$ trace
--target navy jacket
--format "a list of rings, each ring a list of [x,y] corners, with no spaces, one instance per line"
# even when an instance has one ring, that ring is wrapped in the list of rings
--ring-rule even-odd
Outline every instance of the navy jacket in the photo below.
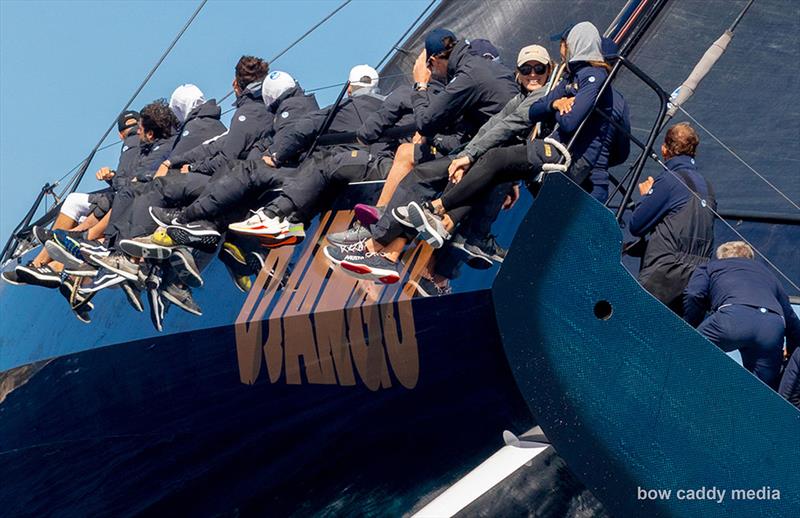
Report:
[[[800,347],[793,353],[784,371],[779,388],[779,394],[795,406],[800,408]]]
[[[130,180],[135,174],[135,168],[139,158],[139,138],[136,131],[132,131],[123,140],[121,152],[118,164],[113,178],[108,182],[115,191],[116,191],[130,184]]]
[[[188,114],[184,122],[178,131],[176,139],[169,156],[178,156],[203,144],[207,141],[222,134],[227,130],[224,124],[220,121],[221,111],[215,100],[212,99],[197,107]]]
[[[385,99],[379,109],[371,114],[358,129],[356,133],[359,141],[365,144],[371,144],[377,142],[387,130],[391,128],[414,124],[413,106],[411,102],[412,90],[409,86],[403,85],[392,91]]]
[[[556,122],[558,126],[556,137],[559,141],[567,144],[583,120],[588,116],[604,82],[609,75],[604,67],[594,67],[585,62],[571,62],[568,67],[567,74],[546,96],[531,105],[529,115],[532,123],[543,122]],[[574,173],[580,182],[580,176],[585,177],[591,169],[607,169],[609,165],[609,155],[616,133],[613,125],[598,114],[592,114],[575,142],[570,149],[573,161],[573,169],[580,168],[581,173]],[[614,117],[614,89],[608,88],[597,102],[597,108],[610,117]],[[562,115],[552,107],[553,101],[563,97],[574,97],[574,103],[570,112]]]
[[[320,109],[314,94],[306,94],[301,87],[298,85],[285,92],[268,106],[268,112],[272,120],[270,132],[255,144],[248,154],[248,159],[259,159],[267,150],[272,143],[275,134],[284,130],[306,115]]]
[[[703,320],[707,311],[717,311],[722,305],[735,304],[767,309],[784,317],[788,351],[792,353],[800,344],[800,320],[794,312],[782,286],[773,274],[762,264],[753,260],[744,258],[730,258],[721,260],[715,259],[696,268],[684,292],[684,318],[690,325],[697,327]]]
[[[120,177],[114,186],[117,191],[130,184],[134,177],[138,183],[143,183],[151,180],[161,163],[167,159],[176,137],[172,136],[164,139],[157,139],[150,143],[146,144],[139,142],[138,151],[126,168],[125,175]]]
[[[629,230],[635,236],[644,236],[651,231],[658,223],[671,214],[677,213],[693,196],[680,180],[665,170],[657,176],[651,190],[637,202],[629,224]],[[681,155],[670,159],[665,164],[671,171],[685,171],[694,182],[700,195],[705,198],[709,196],[708,184],[702,175],[697,171],[694,158],[685,155]]]
[[[438,134],[462,133],[462,142],[466,142],[473,137],[491,116],[501,111],[511,98],[515,96],[519,90],[512,71],[500,63],[472,54],[466,40],[458,43],[452,52],[448,61],[447,75],[449,81],[443,90],[437,92],[432,89],[416,92],[411,96],[418,132],[432,140]],[[453,123],[460,119],[460,131],[453,131]]]
[[[612,125],[613,136],[609,151],[608,163],[608,167],[618,166],[627,160],[630,153],[630,140],[627,134],[619,130]],[[629,106],[622,94],[615,90],[613,92],[613,118],[617,122],[629,133],[631,132]]]
[[[278,165],[293,164],[300,160],[301,156],[312,144],[315,138],[321,130],[327,116],[333,106],[331,106],[309,113],[284,130],[276,133],[272,144],[269,148],[269,154]],[[378,110],[383,105],[384,97],[364,90],[358,90],[351,96],[342,100],[337,108],[327,132],[332,133],[353,133],[357,131],[368,117]],[[371,147],[370,152],[374,154],[383,154],[389,149],[385,144],[378,144]],[[339,146],[342,150],[351,149],[364,149],[360,144],[348,144]]]
[[[229,130],[214,140],[170,159],[171,167],[179,167],[185,164],[190,164],[190,171],[210,175],[229,161],[247,158],[249,151],[256,142],[270,133],[272,120],[261,97],[261,81],[250,84],[234,103],[237,108],[232,118]]]

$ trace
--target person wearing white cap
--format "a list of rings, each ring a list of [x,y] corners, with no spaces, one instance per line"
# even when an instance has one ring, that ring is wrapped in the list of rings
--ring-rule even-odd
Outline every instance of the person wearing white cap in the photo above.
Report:
[[[350,72],[348,79],[349,83],[348,94],[351,95],[356,91],[360,89],[367,89],[376,93],[378,92],[379,74],[373,67],[365,64],[353,66]]]
[[[181,125],[177,133],[177,137],[169,156],[176,156],[189,151],[226,132],[228,128],[220,121],[221,109],[214,99],[206,101],[203,92],[195,84],[184,84],[176,88],[170,97],[169,106],[179,121]]]

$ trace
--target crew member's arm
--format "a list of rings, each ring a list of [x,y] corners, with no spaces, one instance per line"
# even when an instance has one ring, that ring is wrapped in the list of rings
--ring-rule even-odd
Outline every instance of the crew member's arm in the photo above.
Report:
[[[288,162],[293,162],[300,158],[301,154],[311,146],[315,137],[321,130],[331,106],[311,113],[275,134],[273,141],[268,150],[268,154],[274,164],[279,166]]]
[[[644,186],[640,186],[640,190],[644,189],[651,180],[652,182],[650,188],[643,193],[634,210],[629,223],[629,230],[631,234],[638,237],[642,237],[652,230],[670,209],[670,187],[668,177],[668,173],[662,173],[654,181],[650,178],[644,184]]]
[[[557,111],[554,115],[557,122],[561,130],[568,133],[573,133],[591,111],[601,87],[607,76],[606,70],[595,68],[590,69],[584,69],[578,72],[578,88],[575,94],[573,102],[569,111],[562,113]]]

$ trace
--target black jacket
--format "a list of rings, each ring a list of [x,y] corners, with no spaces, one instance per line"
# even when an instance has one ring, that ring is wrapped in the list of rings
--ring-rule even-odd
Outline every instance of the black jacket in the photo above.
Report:
[[[123,140],[121,152],[118,164],[113,178],[108,182],[115,191],[120,189],[130,184],[131,178],[135,175],[134,171],[139,159],[139,138],[136,131],[132,131]]]
[[[501,111],[508,101],[518,93],[519,89],[511,70],[501,64],[470,53],[468,42],[462,41],[454,48],[448,61],[448,83],[443,90],[438,92],[432,89],[416,92],[412,95],[412,100],[418,132],[431,139],[438,133],[454,133],[450,129],[453,122],[460,118],[463,132],[463,143],[471,139],[491,116]]]
[[[265,153],[271,144],[275,134],[284,130],[309,113],[320,110],[314,94],[306,94],[299,84],[286,92],[268,106],[268,111],[271,118],[271,131],[253,146],[248,155],[247,159],[258,159]]]
[[[132,158],[125,171],[124,175],[117,179],[117,175],[115,175],[114,189],[119,190],[130,184],[134,177],[138,183],[143,183],[151,180],[160,165],[169,155],[176,137],[174,135],[164,139],[157,139],[150,143],[146,144],[140,142],[138,148],[138,153]]]
[[[220,121],[221,111],[215,100],[212,99],[197,107],[188,114],[184,122],[178,131],[176,139],[170,154],[170,156],[178,156],[193,149],[209,140],[222,134],[226,131],[225,125]]]
[[[229,130],[214,140],[170,159],[171,167],[178,167],[188,163],[191,171],[209,175],[229,161],[239,159],[245,159],[253,145],[271,131],[272,120],[261,97],[261,81],[249,84],[247,88],[237,99],[235,104],[237,108],[232,118]]]
[[[307,115],[282,131],[276,132],[273,143],[269,148],[269,154],[278,165],[295,163],[301,158],[301,154],[309,148],[321,130],[328,114],[333,108],[332,105]],[[337,108],[327,133],[355,133],[368,118],[381,107],[384,101],[385,97],[363,90],[358,90],[352,96],[342,100]],[[370,147],[370,152],[376,155],[388,151],[388,146],[384,144],[376,144]],[[359,144],[345,144],[338,146],[341,150],[354,149],[364,149]]]

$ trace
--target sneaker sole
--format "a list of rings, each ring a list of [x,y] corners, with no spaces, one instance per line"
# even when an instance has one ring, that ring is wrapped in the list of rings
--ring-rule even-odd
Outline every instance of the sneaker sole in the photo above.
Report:
[[[101,284],[84,288],[82,287],[78,289],[78,294],[84,295],[97,292],[104,289],[111,287],[124,282],[124,279],[113,278]]]
[[[115,267],[100,263],[100,266],[104,267],[110,271],[119,275],[127,280],[134,281],[138,280],[138,273],[134,273],[123,270]]]
[[[386,270],[378,268],[372,268],[366,265],[350,263],[346,261],[340,261],[339,266],[346,271],[360,275],[365,279],[378,281],[385,284],[392,284],[398,282],[400,278],[398,273],[391,270]]]
[[[192,287],[198,288],[203,286],[204,280],[194,264],[184,259],[182,253],[174,253],[170,258],[170,263],[177,272],[181,280],[182,281]]]
[[[451,246],[467,256],[466,263],[472,268],[482,270],[491,268],[493,265],[491,258],[470,251],[462,243],[458,243]]]
[[[411,228],[415,228],[413,224],[409,221],[404,219],[396,212],[396,208],[392,209],[391,213],[393,217],[397,222],[406,227]]]
[[[85,263],[73,255],[64,248],[56,241],[50,240],[45,243],[45,248],[50,258],[62,264],[66,267],[70,267],[75,268]]]
[[[421,207],[416,202],[412,202],[408,205],[409,217],[411,222],[423,239],[434,248],[440,248],[444,245],[444,240],[428,222]]]
[[[138,312],[143,312],[144,308],[142,303],[140,299],[136,296],[132,288],[123,282],[121,287],[130,305]]]
[[[261,243],[266,247],[271,249],[278,248],[285,246],[291,246],[296,245],[302,242],[305,238],[305,236],[289,236],[282,239],[270,239],[260,238]]]
[[[380,214],[376,207],[363,204],[357,204],[354,208],[355,217],[362,225],[367,226],[375,224],[380,218]]]
[[[173,296],[167,291],[162,291],[161,296],[169,301],[181,309],[191,314],[198,316],[202,316],[202,311],[198,309],[192,308],[183,304],[179,299]]]
[[[247,264],[253,274],[258,275],[264,266],[264,261],[262,257],[258,253],[254,252],[249,252],[246,258]]]
[[[238,247],[227,242],[224,242],[222,248],[222,252],[228,256],[234,261],[244,267],[247,263],[245,258]]]
[[[207,229],[193,229],[185,225],[178,225],[171,223],[164,226],[168,230],[173,229],[177,229],[182,231],[185,233],[198,238],[208,237],[210,236],[218,239],[221,237],[221,233],[215,230]]]
[[[64,268],[64,272],[70,275],[78,277],[84,277],[93,278],[97,276],[99,270],[93,269],[95,270],[79,269],[73,269],[69,267],[65,266]]]
[[[175,243],[191,247],[206,252],[214,252],[218,244],[220,237],[219,233],[202,236],[198,236],[188,232],[183,227],[167,227],[166,233]]]
[[[161,260],[169,258],[172,253],[172,249],[164,246],[153,243],[143,243],[132,240],[121,240],[119,243],[119,247],[127,254],[133,257],[137,257],[146,259]]]

